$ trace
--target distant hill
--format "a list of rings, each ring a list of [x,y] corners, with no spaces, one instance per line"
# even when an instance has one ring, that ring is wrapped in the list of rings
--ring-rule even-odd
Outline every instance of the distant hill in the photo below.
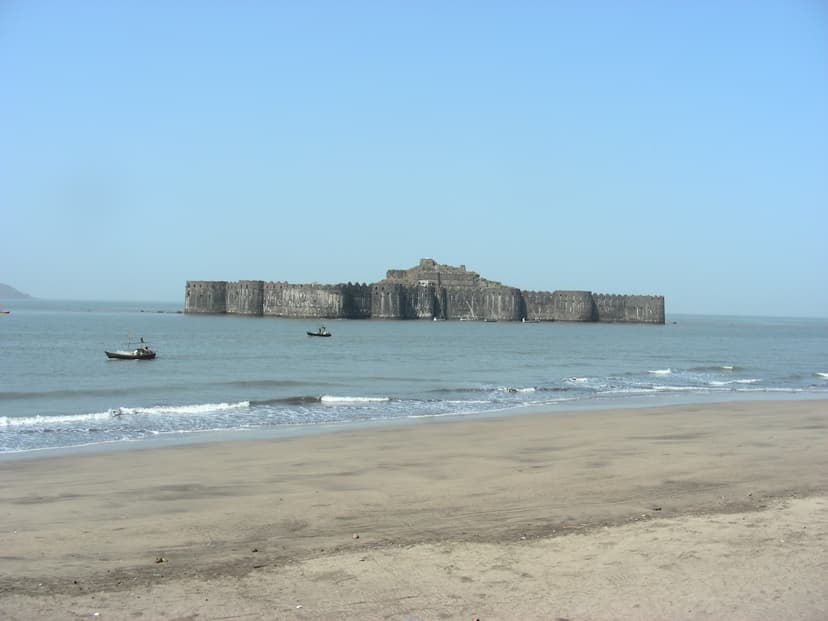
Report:
[[[25,293],[19,291],[13,287],[2,283],[0,283],[0,299],[29,299],[33,297]]]

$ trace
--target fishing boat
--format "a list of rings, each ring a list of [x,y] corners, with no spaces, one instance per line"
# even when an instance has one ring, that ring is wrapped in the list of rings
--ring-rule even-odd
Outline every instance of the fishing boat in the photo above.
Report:
[[[324,325],[314,332],[310,331],[305,332],[308,336],[317,337],[328,337],[333,336]]]
[[[141,337],[138,347],[123,350],[109,351],[104,351],[108,359],[123,360],[150,360],[156,358],[156,354]]]
[[[109,359],[126,360],[148,360],[156,358],[156,353],[147,347],[143,349],[137,349],[130,351],[119,350],[117,351],[105,351],[105,353]]]

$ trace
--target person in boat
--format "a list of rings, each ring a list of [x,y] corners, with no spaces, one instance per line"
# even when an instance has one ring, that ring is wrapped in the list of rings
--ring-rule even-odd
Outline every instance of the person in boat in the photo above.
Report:
[[[318,334],[321,335],[325,335],[329,332],[327,332],[327,328],[325,326],[321,326],[318,330]]]

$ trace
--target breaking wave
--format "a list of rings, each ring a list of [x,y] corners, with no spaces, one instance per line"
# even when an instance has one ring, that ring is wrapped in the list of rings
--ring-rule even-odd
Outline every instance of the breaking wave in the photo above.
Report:
[[[0,417],[0,428],[40,427],[46,428],[57,425],[107,420],[112,418],[112,411],[90,413],[71,415],[63,415],[45,416],[37,415],[29,417],[10,417],[4,416]]]
[[[0,417],[0,427],[37,427],[46,428],[63,425],[73,425],[97,421],[104,421],[125,416],[142,415],[184,415],[198,415],[244,408],[251,406],[248,401],[233,403],[215,403],[173,406],[131,407],[119,407],[101,412],[63,415],[37,415],[29,417]]]
[[[250,407],[250,401],[242,401],[234,403],[212,403],[188,405],[170,406],[134,407],[120,407],[110,411],[110,416],[139,415],[197,415],[236,409],[246,408]]]
[[[323,403],[349,403],[353,404],[372,403],[382,403],[391,401],[390,397],[362,397],[342,396],[324,395],[319,399]]]
[[[763,380],[759,379],[752,378],[750,379],[741,379],[721,381],[713,380],[707,383],[711,386],[725,386],[737,384],[753,384],[761,382]]]

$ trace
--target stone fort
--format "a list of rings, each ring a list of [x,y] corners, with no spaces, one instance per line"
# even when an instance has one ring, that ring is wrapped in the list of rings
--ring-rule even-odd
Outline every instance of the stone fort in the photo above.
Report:
[[[371,284],[298,284],[252,280],[234,281],[186,281],[184,313],[230,314],[309,319],[416,319],[439,320],[615,322],[664,324],[664,296],[596,294],[588,291],[524,291],[485,279],[462,266],[442,265],[431,259],[422,259],[413,269],[389,269],[384,280]]]

